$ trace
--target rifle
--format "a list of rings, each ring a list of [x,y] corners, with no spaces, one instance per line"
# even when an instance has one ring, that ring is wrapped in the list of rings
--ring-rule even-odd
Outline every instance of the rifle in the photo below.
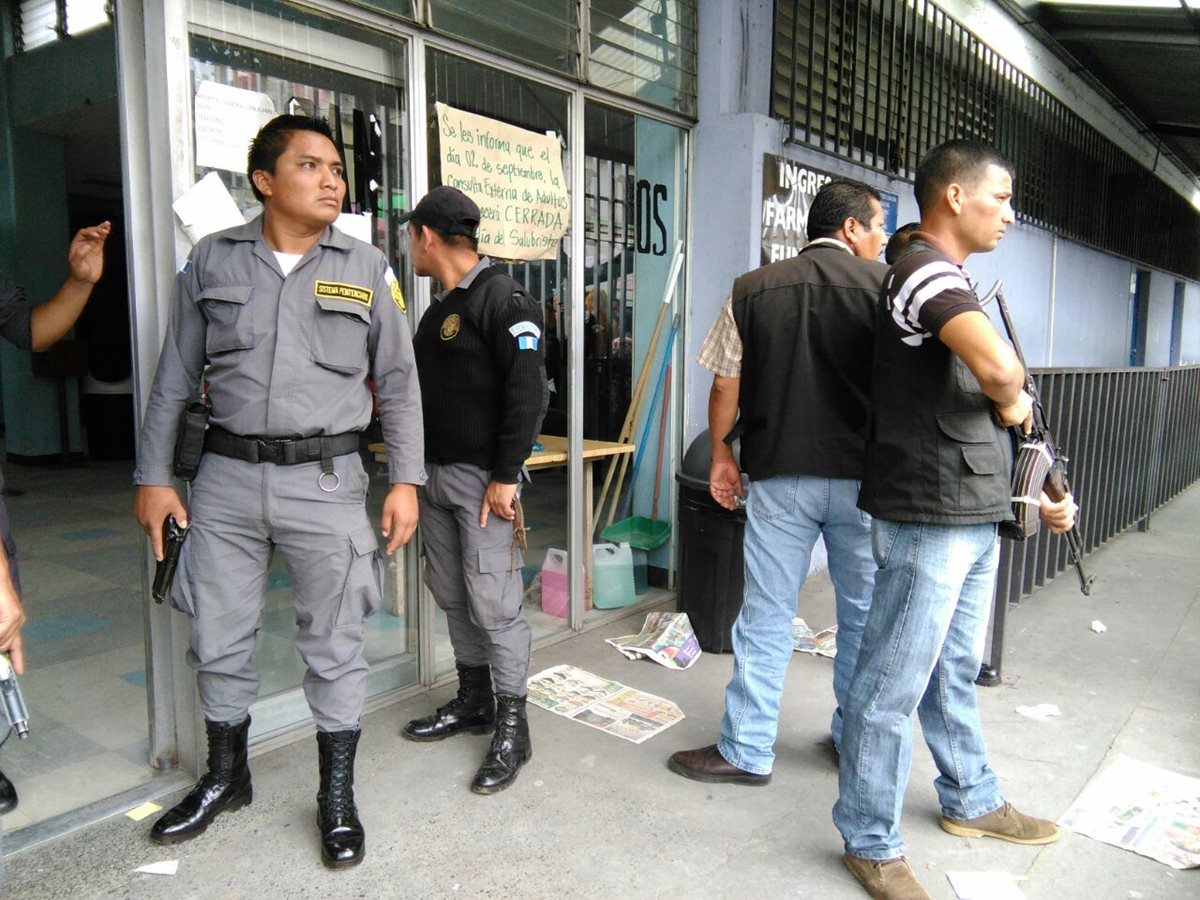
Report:
[[[986,297],[988,301],[994,296],[1007,333],[1025,374],[1025,389],[1032,399],[1032,427],[1028,436],[1017,426],[1010,428],[1017,446],[1013,475],[1013,499],[1016,522],[1000,524],[1002,536],[1020,541],[1036,532],[1038,525],[1036,510],[1041,490],[1054,502],[1061,501],[1071,491],[1066,472],[1067,457],[1060,452],[1051,434],[1039,391],[1026,365],[1003,294],[1001,281],[997,281]],[[1095,576],[1088,576],[1082,565],[1083,551],[1082,540],[1077,523],[1065,534],[1083,595],[1090,595]]]

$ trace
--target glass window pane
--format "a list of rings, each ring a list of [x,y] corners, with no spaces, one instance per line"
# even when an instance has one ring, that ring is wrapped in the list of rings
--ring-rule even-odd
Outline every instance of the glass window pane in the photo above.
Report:
[[[629,440],[636,448],[620,492],[602,508],[596,542],[606,542],[605,528],[613,541],[630,540],[636,602],[663,602],[670,562],[668,545],[653,546],[652,534],[670,535],[672,475],[661,461],[670,459],[670,417],[662,415],[673,393],[670,360],[679,358],[671,320],[683,297],[683,281],[677,282],[672,305],[663,304],[677,241],[684,236],[686,185],[686,133],[680,128],[640,115],[590,102],[585,108],[584,287],[584,440],[618,441],[629,416]],[[645,372],[643,395],[630,416],[631,390]],[[600,599],[604,605],[629,599],[623,595]],[[597,590],[603,595],[609,579],[597,577]],[[587,613],[587,619],[605,614],[604,608]]]
[[[591,0],[588,69],[588,80],[594,84],[663,107],[689,114],[696,112],[696,4],[690,0],[667,0],[651,3],[644,0]]]
[[[429,0],[429,22],[435,30],[461,38],[489,50],[539,67],[572,74],[578,74],[579,40],[578,0],[494,0],[488,3],[465,3],[446,0]]]
[[[411,20],[415,20],[415,13],[413,0],[348,0],[353,4],[379,10],[392,15]]]
[[[66,33],[72,35],[77,35],[97,26],[108,24],[109,18],[107,11],[108,0],[67,0],[66,7]]]
[[[56,0],[24,0],[20,3],[19,10],[21,29],[21,40],[25,51],[53,42],[58,38],[58,16]]]

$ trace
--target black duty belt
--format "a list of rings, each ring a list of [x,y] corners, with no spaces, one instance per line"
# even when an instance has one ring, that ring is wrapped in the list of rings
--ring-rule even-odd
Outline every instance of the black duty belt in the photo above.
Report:
[[[205,434],[204,445],[205,450],[224,456],[253,463],[272,463],[278,465],[292,465],[321,461],[332,468],[329,461],[334,457],[357,452],[360,444],[360,432],[352,432],[306,438],[283,438],[279,439],[248,437],[234,434],[217,426],[210,426]]]

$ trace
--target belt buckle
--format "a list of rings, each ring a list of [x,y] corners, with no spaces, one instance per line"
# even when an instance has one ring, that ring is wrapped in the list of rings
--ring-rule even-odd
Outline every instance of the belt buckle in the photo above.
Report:
[[[259,462],[278,463],[281,455],[281,449],[278,442],[273,440],[258,438],[256,442]]]

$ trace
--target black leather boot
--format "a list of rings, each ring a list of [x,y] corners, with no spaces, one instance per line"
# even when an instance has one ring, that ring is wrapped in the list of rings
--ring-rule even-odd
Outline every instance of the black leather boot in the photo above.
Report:
[[[342,868],[356,865],[363,859],[365,851],[365,832],[357,814],[353,790],[355,755],[361,729],[336,732],[317,732],[319,756],[320,786],[318,796],[318,824],[321,834],[321,854],[323,863],[329,868]]]
[[[250,719],[249,715],[243,722],[236,724],[206,722],[208,745],[208,771],[182,801],[162,816],[151,829],[150,838],[158,844],[173,844],[188,840],[203,833],[219,813],[238,809],[252,802],[252,784],[247,759],[247,742]]]
[[[6,814],[15,810],[18,805],[18,798],[15,787],[3,772],[0,772],[0,815]]]
[[[525,696],[518,697],[501,693],[496,695],[497,703],[496,726],[490,749],[470,786],[473,793],[492,794],[505,789],[515,780],[520,769],[531,757],[531,740],[528,726]]]
[[[424,742],[441,740],[461,731],[477,734],[492,732],[495,724],[495,702],[491,680],[490,666],[467,666],[456,663],[460,683],[457,695],[445,705],[437,709],[435,714],[409,721],[402,730],[402,736],[413,741]]]

